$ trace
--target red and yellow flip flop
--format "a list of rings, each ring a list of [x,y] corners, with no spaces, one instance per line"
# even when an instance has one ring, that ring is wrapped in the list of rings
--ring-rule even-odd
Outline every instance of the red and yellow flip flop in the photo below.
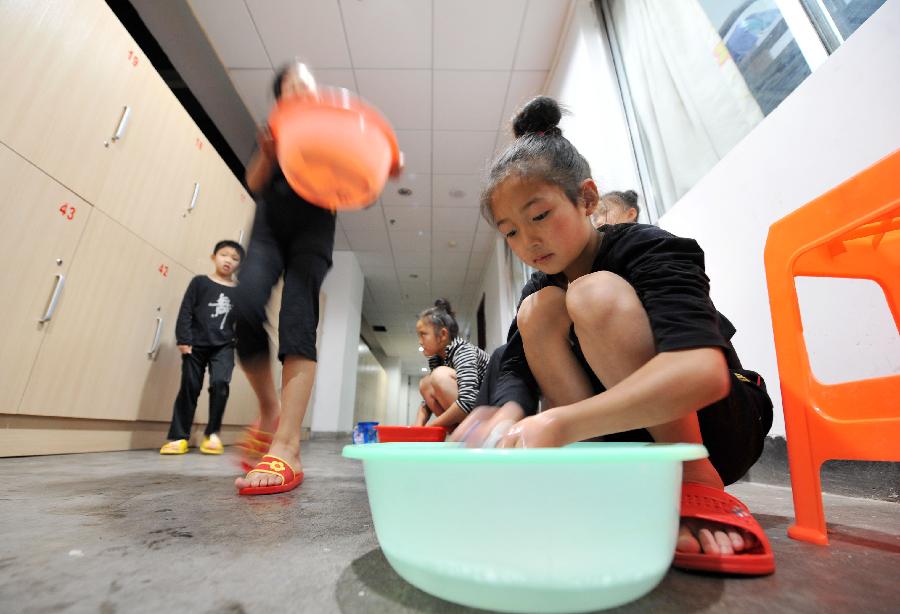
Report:
[[[272,443],[273,434],[259,429],[258,424],[253,424],[245,429],[244,436],[236,446],[241,455],[239,462],[240,468],[245,474],[252,470],[254,466],[268,451]]]
[[[703,520],[738,529],[745,534],[751,534],[757,543],[749,550],[730,555],[716,555],[701,553],[690,553],[676,552],[672,566],[680,569],[755,576],[772,574],[775,570],[773,551],[764,531],[743,502],[722,490],[695,483],[685,483],[682,488],[681,511],[681,518]]]
[[[240,495],[259,495],[285,493],[292,490],[301,484],[304,478],[304,474],[301,470],[298,474],[289,463],[283,459],[270,455],[265,455],[247,475],[254,473],[264,473],[280,477],[282,481],[279,485],[260,487],[246,487],[238,490]]]

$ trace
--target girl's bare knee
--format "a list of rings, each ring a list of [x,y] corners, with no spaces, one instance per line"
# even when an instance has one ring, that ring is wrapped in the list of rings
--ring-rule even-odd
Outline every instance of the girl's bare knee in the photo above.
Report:
[[[599,271],[582,277],[571,283],[565,295],[565,305],[568,316],[576,326],[601,326],[605,323],[613,322],[615,316],[625,312],[644,309],[632,286],[618,275],[607,271]]]
[[[530,295],[523,300],[518,310],[516,318],[518,327],[523,339],[532,338],[549,332],[556,333],[558,329],[567,332],[570,324],[566,310],[566,292],[555,286],[549,286]]]
[[[434,390],[449,391],[457,388],[456,375],[455,369],[445,366],[440,366],[435,369],[431,375],[432,386]]]

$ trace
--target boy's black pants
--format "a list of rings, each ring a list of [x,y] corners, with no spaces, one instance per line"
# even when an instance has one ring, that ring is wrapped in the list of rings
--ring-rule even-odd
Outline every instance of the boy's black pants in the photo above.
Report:
[[[173,416],[168,435],[168,440],[189,439],[193,420],[207,365],[210,373],[209,400],[209,422],[204,432],[208,436],[219,431],[227,402],[231,377],[234,365],[234,351],[232,343],[227,345],[211,347],[193,346],[191,354],[182,354],[182,369],[181,386],[174,405]]]

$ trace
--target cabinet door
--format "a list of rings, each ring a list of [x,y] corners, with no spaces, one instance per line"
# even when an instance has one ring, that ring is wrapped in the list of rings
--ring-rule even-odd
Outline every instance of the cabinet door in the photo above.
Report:
[[[132,112],[126,136],[115,146],[108,173],[93,204],[162,252],[177,260],[179,251],[186,240],[189,224],[188,214],[195,186],[202,169],[201,153],[196,146],[198,130],[169,89],[157,74],[151,70],[132,92]]]
[[[3,383],[0,387],[0,413],[15,413],[45,333],[57,326],[56,312],[67,302],[65,288],[74,251],[92,211],[91,207],[7,147],[0,145],[0,218],[4,232],[4,255],[0,262],[0,286],[6,290],[0,294],[1,321],[0,367]]]
[[[209,257],[216,242],[225,239],[247,242],[255,208],[253,201],[247,196],[240,183],[224,162],[215,151],[211,151],[206,161],[196,206],[189,216],[189,228],[186,241],[183,243],[179,258],[189,269],[198,273],[210,271]]]
[[[8,0],[0,4],[0,139],[87,201],[93,203],[108,172],[113,151],[128,136],[127,125],[120,140],[113,140],[126,106],[131,105],[130,93],[143,72],[154,70],[103,0],[45,0],[38,2],[23,0]]]
[[[176,307],[191,275],[100,211],[94,210],[71,266],[65,304],[60,307],[55,328],[46,333],[19,409],[19,413],[124,420],[167,416],[163,408],[171,405],[179,379],[179,359],[171,350]],[[151,354],[158,333],[161,347]]]
[[[156,421],[169,422],[172,416],[173,405],[180,386],[181,368],[181,355],[176,345],[175,334],[175,326],[182,298],[193,275],[181,265],[171,261],[166,267],[162,282],[162,289],[156,298],[161,309],[160,313],[163,320],[159,346],[152,360],[147,377],[141,385],[142,391],[136,404],[137,412],[136,419],[143,421]]]

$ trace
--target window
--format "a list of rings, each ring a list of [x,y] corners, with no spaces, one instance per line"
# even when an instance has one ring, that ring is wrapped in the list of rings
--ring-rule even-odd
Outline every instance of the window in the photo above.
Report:
[[[650,219],[655,219],[666,211],[775,108],[874,12],[884,4],[885,0],[595,0],[611,47]]]
[[[845,40],[867,19],[879,8],[883,5],[885,0],[801,0],[804,8],[828,50],[832,52]]]
[[[776,0],[605,0],[600,4],[616,60],[618,76],[630,100],[637,145],[646,162],[643,166],[659,213],[666,211],[755,126],[772,111],[811,73],[811,68]]]

